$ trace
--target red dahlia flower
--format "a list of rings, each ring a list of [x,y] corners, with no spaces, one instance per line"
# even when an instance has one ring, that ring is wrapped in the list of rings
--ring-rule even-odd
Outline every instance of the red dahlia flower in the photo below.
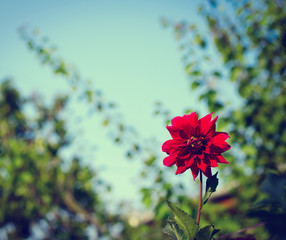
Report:
[[[191,169],[194,179],[196,178],[200,170],[208,177],[212,177],[211,167],[217,167],[219,163],[228,163],[221,154],[222,153],[230,149],[230,145],[224,141],[230,136],[225,132],[216,132],[216,126],[215,124],[218,117],[211,120],[211,113],[198,120],[196,112],[192,112],[191,114],[176,117],[171,120],[172,126],[166,126],[170,134],[173,139],[166,141],[162,146],[162,151],[170,155],[163,159],[163,164],[169,167],[175,164],[177,165],[177,169],[176,174],[180,174],[184,172],[189,168]]]

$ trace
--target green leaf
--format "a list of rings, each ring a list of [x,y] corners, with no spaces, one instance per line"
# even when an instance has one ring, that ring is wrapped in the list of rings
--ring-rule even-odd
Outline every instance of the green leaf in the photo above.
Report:
[[[213,229],[214,228],[210,225],[206,226],[200,229],[196,236],[197,240],[210,240],[212,235]]]
[[[55,68],[54,73],[57,74],[61,74],[66,76],[70,75],[69,74],[67,70],[67,68],[64,62],[62,60],[59,65]]]
[[[196,236],[196,239],[199,240],[208,240],[212,239],[214,235],[220,231],[219,229],[215,229],[213,225],[208,225],[200,229]]]
[[[199,47],[205,48],[206,46],[206,41],[200,36],[202,35],[197,34],[194,40],[196,44],[197,43],[199,45],[201,46]]]
[[[208,200],[211,196],[213,192],[215,192],[218,185],[218,181],[219,183],[217,176],[218,172],[216,172],[213,176],[209,177],[206,182],[206,190],[203,200],[203,204],[206,204]]]
[[[172,202],[167,201],[168,205],[171,209],[174,215],[174,219],[175,221],[178,225],[184,232],[187,235],[188,239],[189,240],[194,240],[197,233],[199,227],[196,223],[194,219],[182,210],[176,207],[175,204],[171,203]]]
[[[202,76],[202,74],[199,70],[196,70],[192,71],[188,74],[190,75],[197,76],[195,77]]]
[[[196,81],[193,81],[191,85],[191,89],[194,90],[199,86],[200,86],[200,82]]]
[[[107,118],[103,120],[102,125],[104,126],[108,126],[109,124],[109,119]]]
[[[213,229],[213,231],[211,237],[212,239],[215,234],[216,234],[221,230],[219,229]],[[213,225],[213,227],[214,227],[214,226]]]
[[[185,236],[183,232],[174,221],[170,220],[168,220],[168,222],[166,226],[162,230],[162,232],[166,234],[173,240],[183,240],[184,236]]]
[[[155,163],[156,157],[153,155],[152,154],[149,158],[144,161],[144,163],[148,166],[149,166],[153,165],[154,161]]]
[[[148,188],[143,188],[139,191],[142,193],[142,201],[145,205],[146,207],[150,207],[151,203],[152,203],[151,190]]]
[[[215,71],[214,70],[213,75],[217,77],[221,77],[222,76],[220,72],[219,71]]]
[[[94,95],[92,91],[91,90],[87,90],[85,93],[87,97],[89,102],[92,102]]]

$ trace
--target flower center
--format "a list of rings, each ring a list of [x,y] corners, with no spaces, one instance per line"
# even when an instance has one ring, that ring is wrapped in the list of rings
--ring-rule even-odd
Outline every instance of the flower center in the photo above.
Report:
[[[191,137],[191,138],[187,140],[187,144],[189,149],[192,153],[199,154],[201,154],[204,149],[205,149],[206,139],[203,137]]]

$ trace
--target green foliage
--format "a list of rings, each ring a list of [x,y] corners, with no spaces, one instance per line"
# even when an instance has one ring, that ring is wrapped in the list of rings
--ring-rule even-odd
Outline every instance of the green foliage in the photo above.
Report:
[[[96,173],[88,167],[81,165],[78,157],[71,158],[71,164],[64,171],[62,165],[64,160],[59,156],[58,152],[69,144],[65,121],[60,116],[67,102],[67,98],[63,96],[55,99],[51,107],[44,106],[37,97],[23,98],[10,80],[5,80],[0,87],[0,130],[1,146],[2,152],[0,164],[0,225],[5,228],[9,225],[13,226],[12,230],[6,232],[10,239],[23,239],[32,236],[32,226],[37,228],[49,239],[88,239],[86,228],[90,225],[95,227],[99,235],[105,234],[107,230],[102,221],[106,221],[108,217],[98,192],[93,189],[93,183],[97,183]],[[33,117],[27,116],[24,110],[27,105],[37,110]],[[38,222],[45,222],[49,229],[40,227]],[[49,128],[49,134],[45,134],[44,128]]]
[[[209,111],[219,115],[224,129],[229,129],[230,141],[232,148],[232,155],[227,154],[227,158],[230,163],[220,175],[229,183],[237,183],[239,187],[233,189],[230,195],[239,202],[236,207],[236,211],[224,212],[229,221],[233,221],[234,218],[243,219],[238,225],[239,229],[264,220],[263,214],[259,216],[260,220],[256,218],[250,218],[247,214],[250,204],[261,198],[262,194],[258,187],[265,178],[268,171],[273,170],[285,175],[286,141],[286,124],[285,120],[286,102],[286,71],[285,38],[286,34],[285,27],[286,11],[285,4],[279,1],[260,0],[255,2],[247,0],[242,1],[208,0],[201,4],[199,11],[208,24],[208,32],[197,28],[190,28],[195,23],[183,21],[185,26],[180,29],[180,42],[191,42],[184,45],[182,51],[185,68],[190,80],[191,89],[200,95],[198,99],[205,103]],[[267,234],[261,227],[256,233],[259,239],[268,239]],[[174,23],[173,28],[178,37],[178,23]],[[200,39],[206,40],[203,48]],[[272,229],[267,225],[269,233],[273,233]],[[208,218],[219,220],[213,215]],[[231,91],[231,95],[225,94]],[[274,199],[279,197],[274,195]]]
[[[248,217],[247,212],[251,203],[261,199],[262,194],[258,187],[270,169],[285,173],[286,143],[286,130],[285,113],[286,109],[285,22],[285,6],[278,1],[261,0],[256,3],[252,1],[207,1],[198,9],[208,26],[207,32],[193,23],[183,21],[173,25],[176,37],[181,40],[187,39],[186,44],[181,44],[186,73],[190,80],[190,88],[199,94],[198,100],[204,102],[210,111],[220,115],[220,127],[227,129],[231,137],[232,153],[224,155],[230,163],[225,171],[221,171],[220,176],[224,177],[225,182],[233,186],[233,190],[228,192],[234,203],[230,206],[222,202],[215,203],[214,196],[224,194],[217,191],[204,207],[203,223],[215,222],[223,234],[263,221],[272,208],[275,213],[278,202],[272,201],[277,197],[279,204],[281,199],[277,196],[265,205],[259,215]],[[121,224],[123,229],[118,239],[161,239],[161,225],[170,216],[164,199],[177,199],[181,206],[191,208],[192,214],[196,207],[193,200],[187,199],[183,183],[171,183],[166,173],[162,169],[160,156],[152,141],[143,141],[133,128],[120,120],[117,106],[112,102],[108,101],[102,91],[95,88],[57,54],[56,49],[46,41],[42,42],[36,35],[22,32],[22,36],[29,49],[36,55],[41,63],[49,66],[53,73],[66,80],[72,91],[81,96],[80,101],[90,107],[89,111],[102,117],[102,125],[107,128],[114,143],[126,146],[126,157],[131,158],[140,158],[144,164],[141,177],[150,181],[149,186],[144,186],[141,191],[142,199],[147,206],[154,206],[155,218],[153,223],[141,224],[136,228],[129,226],[125,219],[115,216],[111,216],[105,212],[104,204],[96,191],[91,186],[92,176],[97,175],[92,171],[84,168],[76,156],[65,173],[61,166],[63,160],[59,156],[59,151],[68,146],[70,141],[64,120],[60,118],[58,113],[66,103],[67,98],[55,100],[53,107],[47,107],[37,100],[30,100],[26,103],[15,88],[1,85],[1,96],[3,100],[0,107],[1,119],[0,123],[2,148],[1,173],[1,227],[11,222],[16,227],[10,239],[21,239],[31,233],[26,230],[42,219],[52,226],[51,239],[85,239],[84,229],[91,224],[95,226],[100,236],[107,235],[113,222]],[[27,118],[22,109],[25,104],[32,104],[38,113],[37,118],[32,121]],[[156,107],[155,114],[163,116],[165,124],[170,118],[170,111],[160,102]],[[59,139],[55,144],[42,134],[45,126],[52,126],[52,131]],[[255,231],[256,238],[261,239],[269,239],[268,233],[264,229]],[[209,234],[210,226],[199,230],[202,235]],[[276,229],[267,224],[268,231],[275,236]],[[164,27],[173,24],[164,20]],[[51,220],[46,217],[53,213],[55,217]],[[84,216],[84,221],[78,221],[78,216]],[[211,195],[211,191],[207,189],[207,198]],[[197,106],[190,106],[193,112]],[[233,94],[225,94],[233,89]],[[214,46],[211,52],[207,51]]]
[[[219,229],[215,229],[214,226],[210,225],[208,225],[204,227],[199,230],[196,236],[196,239],[199,240],[208,240],[213,239],[213,236],[220,231]]]
[[[262,219],[266,224],[270,232],[272,238],[283,238],[285,235],[285,231],[286,211],[286,177],[275,173],[268,173],[266,179],[262,182],[261,190],[267,194],[263,199],[254,204],[252,208],[249,213],[250,216],[258,217]]]
[[[182,210],[176,207],[175,204],[171,203],[172,202],[167,202],[174,215],[174,219],[177,224],[178,224],[179,228],[183,230],[186,235],[188,240],[194,240],[196,236],[199,226],[198,226],[193,218]]]
[[[172,240],[183,240],[184,238],[184,234],[183,232],[174,221],[170,220],[168,220],[167,223],[167,225],[162,229],[163,233],[167,234]]]
[[[150,207],[150,206],[152,202],[151,194],[151,190],[147,188],[143,188],[140,190],[142,194],[142,201],[145,205],[146,207]]]
[[[189,215],[182,210],[178,208],[172,203],[168,201],[168,205],[172,211],[174,218],[175,222],[171,220],[167,220],[167,224],[164,229],[163,227],[163,232],[167,234],[172,240],[178,240],[182,239],[186,236],[188,240],[209,240],[213,239],[213,236],[220,231],[219,229],[215,229],[213,225],[208,225],[203,227],[199,229],[199,225],[197,225],[194,219]]]

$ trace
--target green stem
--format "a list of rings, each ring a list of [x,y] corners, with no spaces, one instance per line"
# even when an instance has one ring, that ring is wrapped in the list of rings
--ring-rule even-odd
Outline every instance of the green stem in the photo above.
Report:
[[[196,224],[199,225],[200,219],[201,210],[202,206],[202,173],[200,169],[200,188],[199,203],[197,215],[197,219]]]

